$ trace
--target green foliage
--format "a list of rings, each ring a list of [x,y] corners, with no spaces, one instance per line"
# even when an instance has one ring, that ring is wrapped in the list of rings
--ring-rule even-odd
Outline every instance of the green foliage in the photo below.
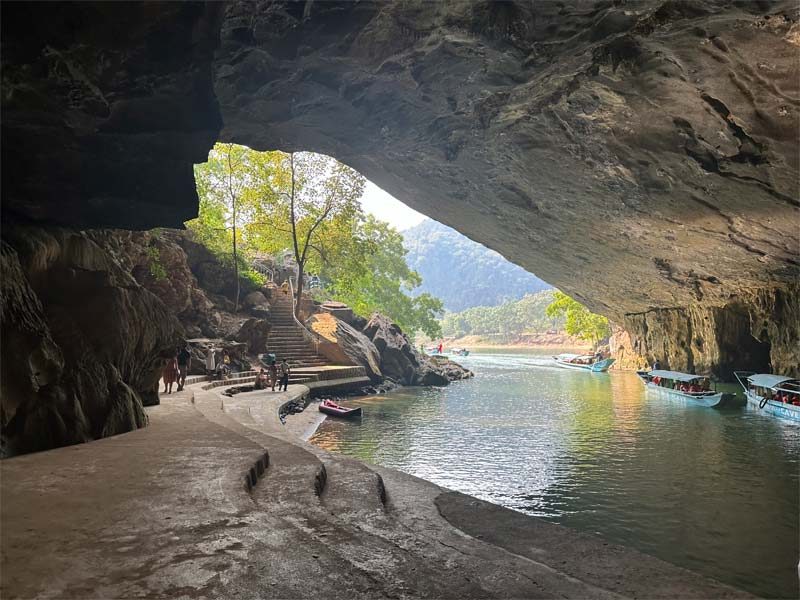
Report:
[[[565,329],[568,334],[576,336],[584,340],[590,341],[595,345],[610,335],[610,326],[606,317],[591,312],[582,304],[560,291],[556,291],[553,296],[553,300],[546,310],[547,315],[553,318],[560,317],[565,318]]]
[[[332,298],[348,304],[358,315],[367,316],[373,312],[379,312],[389,317],[411,335],[420,330],[430,337],[440,336],[441,330],[437,318],[443,310],[441,301],[426,293],[413,297],[408,294],[422,283],[418,273],[410,269],[405,259],[406,254],[402,235],[389,225],[368,215],[360,220],[348,251],[339,262],[327,265],[321,273],[324,280],[330,282],[327,286]]]
[[[431,220],[427,220],[403,232],[404,244],[408,251],[407,259],[409,266],[420,274],[424,281],[418,292],[428,292],[442,299],[446,308],[451,311],[458,311],[477,306],[495,306],[552,287],[520,267],[508,261],[501,255],[467,238],[451,228]]]
[[[547,306],[553,301],[553,291],[548,290],[532,294],[527,294],[521,300],[507,302],[498,306],[483,306],[475,307],[459,312],[446,314],[442,320],[442,332],[447,337],[462,337],[468,335],[500,335],[508,339],[524,333],[540,333],[550,330],[560,330],[563,326],[563,319],[549,317],[546,313]]]
[[[373,312],[382,312],[411,334],[419,330],[439,336],[438,317],[442,310],[441,302],[428,294],[410,295],[421,283],[421,277],[407,266],[402,236],[388,225],[364,214],[359,201],[366,181],[360,174],[329,157],[308,153],[257,152],[241,146],[217,144],[210,154],[208,162],[195,167],[200,209],[198,218],[186,223],[197,239],[228,264],[233,264],[232,251],[234,235],[239,253],[239,276],[252,279],[245,257],[280,254],[289,249],[306,272],[319,273],[326,289],[313,291],[314,299],[335,299],[349,304],[356,313],[366,317]]]
[[[154,246],[148,246],[146,250],[148,257],[148,267],[150,275],[158,282],[167,278],[167,272],[160,259],[160,252],[158,248]]]

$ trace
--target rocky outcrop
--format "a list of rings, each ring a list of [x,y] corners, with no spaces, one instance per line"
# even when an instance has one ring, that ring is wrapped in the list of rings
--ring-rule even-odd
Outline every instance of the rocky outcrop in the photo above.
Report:
[[[346,322],[327,312],[318,312],[305,321],[310,330],[317,334],[320,341],[318,347],[320,352],[335,364],[350,364],[363,366],[368,377],[374,382],[379,382],[383,380],[383,374],[380,368],[381,356],[377,349],[370,339]]]
[[[626,316],[624,325],[635,341],[637,351],[651,363],[656,358],[664,365],[672,369],[703,373],[711,373],[727,379],[734,370],[746,370],[800,375],[800,366],[796,360],[800,339],[800,311],[796,300],[800,291],[795,284],[784,289],[762,290],[759,294],[736,301],[722,307],[694,306],[682,309],[661,309]]]
[[[264,319],[250,318],[243,323],[240,329],[234,338],[237,342],[247,343],[248,354],[255,355],[265,353],[268,346],[267,342],[271,328],[270,322]]]
[[[608,352],[615,361],[611,368],[614,370],[639,370],[648,368],[653,363],[648,363],[645,357],[638,353],[640,347],[640,343],[634,341],[629,333],[624,329],[614,324],[611,324],[611,335],[608,341]]]
[[[5,232],[2,244],[2,399],[0,403],[2,426],[2,452],[5,456],[71,444],[120,433],[143,426],[147,421],[142,406],[158,402],[157,388],[164,357],[179,344],[181,326],[156,296],[139,285],[115,258],[112,249],[102,246],[102,236],[61,230],[19,227]]]
[[[380,355],[380,369],[384,376],[404,385],[447,385],[453,380],[471,377],[471,372],[450,361],[445,366],[419,353],[398,325],[382,315],[376,313],[369,320],[363,331],[364,335],[372,341]]]
[[[150,232],[136,232],[121,230],[94,231],[91,235],[111,251],[118,262],[135,278],[137,282],[158,297],[183,325],[188,338],[204,336],[216,337],[220,334],[221,316],[214,303],[200,285],[190,267],[187,255],[182,246],[182,240],[189,234],[185,232],[170,230],[157,230]]]

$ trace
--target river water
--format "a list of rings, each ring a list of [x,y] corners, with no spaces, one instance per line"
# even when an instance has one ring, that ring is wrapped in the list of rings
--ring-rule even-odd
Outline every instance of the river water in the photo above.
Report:
[[[800,426],[759,415],[745,408],[723,410],[689,407],[647,396],[635,373],[592,374],[555,367],[547,356],[525,353],[475,353],[459,361],[476,373],[476,378],[443,388],[405,388],[386,395],[354,399],[348,405],[365,407],[361,423],[327,419],[310,440],[323,448],[403,471],[488,501],[617,542],[766,597],[798,597]]]

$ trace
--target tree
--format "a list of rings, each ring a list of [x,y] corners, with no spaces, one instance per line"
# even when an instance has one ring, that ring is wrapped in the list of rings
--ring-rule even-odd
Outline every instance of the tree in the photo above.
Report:
[[[546,315],[552,318],[561,317],[565,318],[565,329],[567,333],[592,342],[595,347],[600,341],[610,336],[610,328],[607,318],[591,312],[582,304],[560,291],[555,291],[553,301],[546,309]]]
[[[253,214],[248,229],[254,245],[267,250],[277,251],[279,246],[291,248],[297,265],[297,273],[295,289],[298,309],[304,285],[304,276],[310,264],[318,266],[333,259],[337,244],[347,243],[346,238],[352,237],[353,225],[361,210],[359,202],[366,180],[357,172],[327,156],[305,153],[260,153],[273,155],[273,161],[261,161],[255,166],[249,193]]]
[[[327,264],[321,271],[331,298],[346,303],[357,313],[365,316],[377,311],[384,314],[400,325],[405,331],[412,334],[421,330],[431,337],[439,337],[441,330],[437,318],[443,310],[441,301],[427,293],[413,297],[408,294],[421,284],[421,277],[407,265],[402,235],[392,227],[370,215],[359,219],[352,242],[336,263]]]
[[[387,224],[364,214],[359,201],[366,181],[361,175],[330,157],[308,153],[257,152],[243,147],[220,144],[210,154],[208,163],[197,166],[197,181],[200,198],[200,216],[189,224],[201,241],[216,252],[234,247],[234,253],[276,255],[290,249],[297,266],[296,295],[302,297],[305,272],[317,272],[323,277],[326,297],[348,303],[356,313],[365,316],[377,311],[385,314],[411,333],[421,329],[432,336],[439,334],[438,316],[442,310],[441,302],[426,293],[412,299],[407,293],[420,285],[421,277],[407,266],[402,236]],[[232,154],[232,160],[226,160],[227,153]]]
[[[234,313],[238,311],[240,290],[239,275],[239,257],[237,245],[237,224],[239,204],[246,182],[245,173],[245,157],[247,149],[241,146],[218,143],[211,151],[207,162],[195,167],[195,176],[201,211],[204,215],[204,219],[197,219],[189,224],[190,228],[195,229],[205,242],[219,246],[220,238],[229,239],[232,250],[232,267],[234,271],[235,293]],[[230,237],[224,234],[230,230]]]

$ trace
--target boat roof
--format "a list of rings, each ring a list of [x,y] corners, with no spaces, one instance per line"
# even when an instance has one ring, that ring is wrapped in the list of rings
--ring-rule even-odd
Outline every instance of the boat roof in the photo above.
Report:
[[[706,378],[707,376],[664,370],[653,370],[648,373],[654,377],[658,376],[664,379],[668,379],[677,381],[688,382],[698,379]]]
[[[556,358],[564,360],[569,360],[577,358],[592,358],[595,356],[591,354],[577,354],[563,353],[556,356]]]
[[[747,377],[748,381],[753,385],[761,387],[771,388],[779,385],[787,381],[791,381],[795,378],[781,375],[767,374],[755,374]]]

